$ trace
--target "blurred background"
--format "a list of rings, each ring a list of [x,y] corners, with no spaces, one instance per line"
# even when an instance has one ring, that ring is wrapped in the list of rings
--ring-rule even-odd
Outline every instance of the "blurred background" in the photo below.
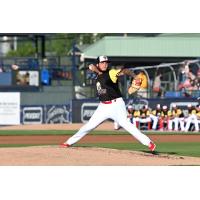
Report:
[[[88,64],[95,63],[98,55],[107,55],[111,61],[110,68],[129,68],[137,74],[141,74],[146,80],[142,90],[132,95],[128,95],[127,89],[131,81],[129,77],[125,76],[120,78],[120,87],[127,104],[134,103],[143,102],[151,107],[155,107],[158,102],[169,106],[174,102],[191,102],[197,104],[197,99],[200,95],[200,33],[195,33],[112,33],[25,33],[0,33],[0,92],[20,92],[20,123],[60,123],[83,122],[87,121],[95,109],[90,104],[98,102],[96,91],[95,80],[96,76],[88,70]]]

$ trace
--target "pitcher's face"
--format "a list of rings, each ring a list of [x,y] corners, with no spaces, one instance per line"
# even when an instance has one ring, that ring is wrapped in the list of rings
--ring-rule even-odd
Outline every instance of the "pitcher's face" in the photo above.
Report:
[[[98,65],[99,69],[102,71],[106,71],[108,67],[108,62],[100,62]]]

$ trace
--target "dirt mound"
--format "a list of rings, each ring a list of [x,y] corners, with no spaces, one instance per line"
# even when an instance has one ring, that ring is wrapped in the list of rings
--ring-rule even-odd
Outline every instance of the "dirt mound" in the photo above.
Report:
[[[36,166],[59,166],[63,165],[70,166],[132,166],[155,166],[178,165],[200,165],[200,158],[184,157],[178,157],[166,155],[154,155],[146,153],[123,150],[118,150],[98,148],[87,148],[75,147],[67,149],[62,149],[57,146],[46,146],[40,147],[35,147],[6,148],[0,148],[1,159],[0,160],[0,165],[12,166],[17,165],[27,166],[31,165]],[[31,136],[1,136],[1,144],[51,144],[59,144],[67,139],[70,136],[57,135],[59,136],[49,135],[35,135]],[[0,127],[0,130],[77,130],[84,124],[45,124],[41,125],[24,125]],[[79,142],[82,143],[109,142],[136,142],[134,138],[130,135],[102,136],[88,135]],[[200,141],[199,135],[160,135],[150,135],[151,139],[156,142],[180,142],[193,141],[197,142]],[[113,123],[108,122],[100,125],[96,130],[113,130]]]
[[[70,148],[60,148],[57,146],[45,146],[41,147],[31,147],[9,148],[0,148],[1,159],[0,160],[0,165],[4,165],[11,166],[15,165],[20,166],[62,166],[60,165],[69,166],[139,166],[155,166],[178,165],[200,165],[200,158],[186,157],[180,156],[158,155],[153,155],[149,153],[138,152],[125,150],[119,150],[99,148],[74,147]]]

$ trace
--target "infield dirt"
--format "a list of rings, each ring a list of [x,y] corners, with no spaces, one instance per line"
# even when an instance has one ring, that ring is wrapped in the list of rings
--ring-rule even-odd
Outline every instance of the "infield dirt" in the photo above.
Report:
[[[200,158],[192,157],[161,155],[154,155],[147,153],[130,151],[98,148],[75,147],[64,149],[66,148],[61,148],[57,145],[48,146],[35,146],[29,147],[7,148],[0,148],[1,159],[0,160],[0,165],[13,166],[19,165],[28,166],[58,166],[62,165],[71,166],[143,166],[156,166],[179,165],[200,165]],[[1,136],[0,143],[3,144],[58,144],[65,141],[70,136],[46,136],[37,135],[33,136]],[[1,127],[0,130],[78,130],[83,124],[51,125],[29,125]],[[104,142],[137,142],[131,135],[108,135],[100,136],[88,135],[80,141],[81,143]],[[175,135],[155,135],[157,136],[150,135],[151,139],[155,140],[155,142],[166,141],[186,142],[192,141],[196,142],[200,141],[200,135]],[[103,123],[95,130],[113,130],[113,123]]]

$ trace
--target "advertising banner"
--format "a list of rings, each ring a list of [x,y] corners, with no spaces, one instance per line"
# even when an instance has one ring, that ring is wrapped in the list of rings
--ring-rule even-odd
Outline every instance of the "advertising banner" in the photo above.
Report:
[[[20,93],[16,92],[0,92],[0,125],[16,125],[20,124]]]
[[[86,122],[89,120],[97,108],[97,107],[99,103],[95,102],[97,103],[92,102],[94,103],[86,103],[84,102],[81,106],[81,122],[85,123]]]
[[[190,104],[194,106],[196,106],[198,104],[198,100],[194,98],[179,98],[159,99],[149,99],[135,98],[131,98],[133,99],[128,99],[124,100],[126,104],[126,106],[131,105],[133,105],[136,110],[142,109],[141,108],[145,105],[149,105],[147,106],[151,109],[155,109],[157,104],[159,104],[162,106],[161,107],[165,105],[168,106],[169,109],[171,109],[172,105],[175,104],[180,108],[182,109],[184,113],[185,113],[187,109],[187,105]],[[86,123],[90,118],[93,114],[95,110],[96,110],[99,103],[99,101],[97,100],[89,99],[85,99],[83,100],[73,100],[72,103],[72,123]]]
[[[41,106],[25,106],[27,107],[22,107],[22,124],[42,124],[43,122],[43,107]]]
[[[83,100],[73,100],[72,103],[72,123],[80,123],[87,122],[93,114],[95,110],[96,110],[99,103],[99,101],[98,100],[90,99],[85,99]]]
[[[70,105],[52,105],[50,106],[46,106],[45,117],[45,123],[50,124],[65,123],[69,123],[70,121]]]

